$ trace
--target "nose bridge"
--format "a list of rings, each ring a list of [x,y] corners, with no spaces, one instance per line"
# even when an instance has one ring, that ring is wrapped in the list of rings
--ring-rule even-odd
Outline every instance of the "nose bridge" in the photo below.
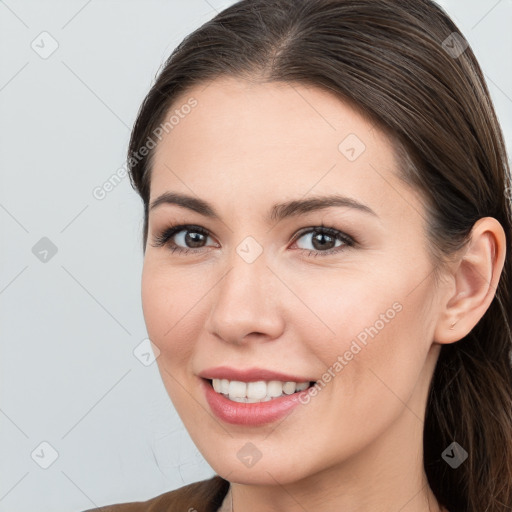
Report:
[[[279,317],[278,295],[276,294],[275,277],[267,266],[268,260],[262,245],[252,237],[247,237],[230,253],[226,266],[226,271],[218,284],[208,323],[208,329],[226,341],[235,342],[241,342],[247,334],[258,333],[270,338],[278,336],[282,321]]]

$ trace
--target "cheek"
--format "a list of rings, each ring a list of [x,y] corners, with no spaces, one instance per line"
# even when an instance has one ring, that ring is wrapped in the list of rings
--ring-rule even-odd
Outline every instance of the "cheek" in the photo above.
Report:
[[[143,314],[149,338],[159,349],[160,353],[156,360],[163,383],[169,396],[179,414],[185,414],[185,418],[198,413],[190,410],[190,400],[187,401],[188,393],[184,390],[193,346],[191,336],[198,335],[192,332],[185,332],[186,327],[190,327],[190,322],[187,323],[187,313],[191,314],[189,302],[192,301],[190,289],[186,287],[178,270],[172,271],[147,258],[144,263],[142,274],[141,291]]]
[[[159,366],[163,361],[166,365],[171,360],[174,366],[182,364],[191,348],[190,337],[191,333],[187,335],[183,330],[186,326],[191,327],[186,317],[192,315],[195,294],[192,288],[186,285],[186,277],[176,269],[170,270],[150,260],[146,260],[142,272],[141,294],[143,314],[148,334],[152,342],[159,348],[162,357],[158,357]],[[173,357],[169,358],[170,353]]]
[[[317,355],[327,370],[322,379],[333,383],[333,388],[344,387],[343,396],[370,396],[365,391],[366,387],[383,388],[379,377],[392,388],[405,395],[413,388],[426,359],[433,335],[433,312],[430,307],[430,299],[435,291],[428,279],[418,286],[418,272],[414,269],[396,269],[395,278],[390,279],[387,272],[380,274],[373,272],[327,281],[320,295],[318,287],[307,286],[312,284],[305,281],[299,293],[303,299],[318,315],[320,322],[312,316],[306,333],[302,338],[308,340],[310,350]]]
[[[333,347],[338,353],[349,349],[352,341],[356,340],[363,346],[372,339],[389,330],[390,325],[399,322],[404,306],[404,284],[380,275],[376,271],[358,272],[350,270],[333,272],[319,280],[317,276],[302,276],[301,281],[295,284],[294,291],[309,308],[310,312],[305,311],[304,307],[297,309],[296,316],[307,316],[309,333],[305,339],[312,344],[312,348],[319,351],[325,350],[333,354]],[[316,334],[312,331],[314,326]]]

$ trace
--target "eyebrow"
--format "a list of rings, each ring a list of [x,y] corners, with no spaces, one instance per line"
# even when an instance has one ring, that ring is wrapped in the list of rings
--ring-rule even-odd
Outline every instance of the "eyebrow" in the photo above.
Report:
[[[350,208],[378,217],[376,213],[368,206],[354,199],[340,195],[334,195],[314,197],[307,199],[293,200],[273,205],[270,210],[265,219],[268,223],[281,220],[290,217],[302,215],[307,213],[332,207],[339,207]],[[212,205],[201,199],[184,194],[173,192],[165,192],[152,202],[149,209],[151,211],[163,204],[173,204],[191,210],[209,218],[220,220],[220,216]]]

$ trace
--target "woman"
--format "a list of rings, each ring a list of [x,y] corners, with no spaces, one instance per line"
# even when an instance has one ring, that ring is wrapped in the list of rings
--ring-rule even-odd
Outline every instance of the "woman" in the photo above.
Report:
[[[144,202],[143,311],[149,335],[159,352],[158,363],[163,382],[189,434],[217,475],[141,503],[121,504],[103,508],[110,511],[308,511],[501,512],[512,510],[511,205],[506,192],[510,177],[503,139],[483,76],[473,53],[448,16],[431,0],[244,0],[228,8],[185,39],[168,60],[141,107],[132,135],[128,156],[132,182]]]

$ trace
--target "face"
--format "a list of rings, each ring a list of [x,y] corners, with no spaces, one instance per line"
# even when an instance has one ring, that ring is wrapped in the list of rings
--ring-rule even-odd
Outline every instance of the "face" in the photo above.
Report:
[[[420,196],[399,179],[391,142],[368,121],[333,95],[317,88],[280,83],[255,84],[229,77],[187,91],[171,108],[183,113],[157,146],[152,170],[150,204],[161,198],[149,212],[149,230],[142,277],[143,310],[149,337],[159,350],[158,366],[167,390],[192,439],[214,470],[231,481],[259,483],[292,482],[366,458],[383,449],[393,450],[401,442],[421,443],[422,421],[428,386],[438,353],[432,341],[440,302],[425,230],[425,215]],[[193,208],[172,200],[168,193],[184,195],[208,204]],[[301,392],[311,381],[317,384]],[[337,202],[321,202],[336,197]]]

